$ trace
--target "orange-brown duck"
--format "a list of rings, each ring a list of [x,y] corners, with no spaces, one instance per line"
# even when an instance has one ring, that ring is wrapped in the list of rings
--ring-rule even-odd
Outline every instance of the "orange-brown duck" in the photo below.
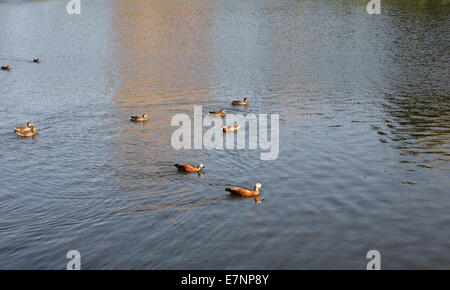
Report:
[[[222,126],[223,133],[224,132],[231,132],[236,131],[241,127],[237,124],[235,124],[231,126],[226,127],[228,126]]]
[[[238,106],[239,105],[247,105],[249,100],[247,99],[249,98],[244,98],[243,101],[236,101],[236,100],[232,102],[232,105]]]
[[[221,111],[211,111],[208,113],[212,114],[217,115],[221,117],[224,117],[226,114],[224,110],[224,109],[219,110]]]
[[[36,134],[36,129],[33,125],[29,131],[16,131],[16,134],[21,137],[28,137],[35,136]]]
[[[136,115],[130,116],[130,120],[136,122],[140,122],[147,121],[148,119],[148,115],[146,114],[144,114],[141,116]]]
[[[191,166],[193,165],[185,164],[179,163],[181,164],[175,164],[179,171],[187,172],[191,173],[192,172],[198,172],[202,170],[203,167],[204,169],[204,165],[200,163],[197,167]]]
[[[245,197],[251,197],[258,196],[259,194],[259,188],[261,188],[263,186],[259,183],[257,183],[254,187],[254,189],[253,190],[245,188],[236,188],[238,187],[231,188],[229,187],[224,189],[227,191],[233,194],[236,194]],[[259,203],[258,201],[257,203]]]
[[[34,127],[36,129],[37,129],[35,125],[33,123],[29,122],[28,121],[26,126],[18,126],[14,127],[14,131],[17,132],[22,132],[31,131],[31,127],[32,128]]]

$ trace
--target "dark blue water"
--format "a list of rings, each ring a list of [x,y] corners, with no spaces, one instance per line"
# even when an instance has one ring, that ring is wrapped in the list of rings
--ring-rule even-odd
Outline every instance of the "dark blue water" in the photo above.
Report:
[[[382,1],[382,15],[367,15],[364,1],[142,1],[82,1],[81,15],[66,15],[66,1],[0,1],[0,65],[12,65],[11,72],[0,71],[0,269],[66,269],[68,250],[79,250],[83,269],[365,269],[368,250],[380,250],[383,269],[450,269],[450,143],[449,4],[445,1]],[[205,112],[223,106],[229,113],[280,114],[280,153],[275,161],[261,161],[259,150],[174,150],[171,145],[171,118],[178,113],[193,114],[193,105],[202,105]],[[224,188],[228,186],[251,186],[260,181],[262,204],[257,204],[251,199],[230,198]],[[19,139],[11,129],[32,120],[39,129],[36,138]],[[174,163],[205,163],[204,175],[177,173]],[[129,114],[149,113],[150,120],[144,124],[128,122]],[[249,97],[248,108],[232,108],[230,101]],[[30,62],[38,56],[42,64]]]

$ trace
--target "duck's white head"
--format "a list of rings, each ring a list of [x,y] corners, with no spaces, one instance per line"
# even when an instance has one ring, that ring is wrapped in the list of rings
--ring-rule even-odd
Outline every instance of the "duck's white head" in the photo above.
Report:
[[[255,186],[255,188],[259,189],[260,188],[263,186],[259,183],[258,182]]]
[[[204,168],[204,166],[201,162],[198,166],[198,168]]]

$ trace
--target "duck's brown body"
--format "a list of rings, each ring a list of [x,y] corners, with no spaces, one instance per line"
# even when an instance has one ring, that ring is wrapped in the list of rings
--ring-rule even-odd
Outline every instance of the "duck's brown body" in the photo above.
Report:
[[[191,165],[187,164],[175,164],[179,171],[187,172],[191,173],[192,172],[198,172],[203,169],[203,165],[201,163],[199,166],[195,167]]]
[[[232,105],[238,106],[241,105],[247,105],[248,103],[248,99],[246,98],[245,97],[243,101],[232,101]]]
[[[221,117],[224,117],[226,114],[224,110],[223,109],[219,111],[211,111],[208,113],[212,114],[217,115]]]
[[[1,70],[10,71],[11,69],[10,65],[6,65],[8,66],[1,66]]]
[[[16,131],[16,134],[21,137],[29,137],[34,136],[36,135],[36,131],[35,127],[31,127],[31,129],[27,131]]]
[[[252,190],[245,188],[236,188],[238,187],[230,188],[225,188],[225,190],[233,194],[236,194],[245,197],[251,197],[258,196],[259,194],[259,189],[261,186],[262,185],[258,184],[256,185],[255,186],[253,190]]]
[[[224,132],[231,132],[236,131],[238,130],[240,126],[237,124],[236,124],[232,126],[222,126],[223,133]]]
[[[31,127],[23,126],[17,126],[19,127],[14,127],[14,131],[17,132],[24,132],[31,131]]]
[[[39,58],[35,59],[32,61],[35,63],[40,63],[41,62]]]
[[[136,122],[140,122],[147,121],[148,119],[148,115],[146,114],[144,114],[141,116],[136,115],[130,116],[130,120]]]
[[[33,123],[29,122],[28,121],[27,126],[18,126],[14,127],[14,131],[17,132],[24,133],[32,130],[32,128],[37,129],[35,125]]]

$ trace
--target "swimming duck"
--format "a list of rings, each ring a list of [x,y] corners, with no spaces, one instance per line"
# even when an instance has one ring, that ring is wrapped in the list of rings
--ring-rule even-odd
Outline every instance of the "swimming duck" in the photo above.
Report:
[[[254,188],[254,190],[252,190],[244,188],[225,188],[225,190],[233,194],[235,194],[245,197],[259,196],[259,188],[261,188],[263,186],[259,183],[257,183]],[[255,202],[259,203],[261,202],[259,202],[255,200]]]
[[[141,116],[136,115],[130,116],[130,120],[133,121],[138,122],[147,121],[148,119],[148,115],[146,114],[144,114]]]
[[[223,133],[224,132],[231,132],[236,131],[240,128],[239,124],[235,124],[231,126],[226,127],[228,126],[222,126]]]
[[[37,58],[32,61],[35,63],[40,63],[40,59],[38,58]]]
[[[6,65],[8,66],[1,66],[1,70],[5,70],[10,71],[11,69],[10,65]]]
[[[200,163],[197,167],[191,166],[193,165],[185,164],[175,164],[179,171],[188,172],[200,172],[200,169],[201,171],[203,167],[204,169],[204,165]]]
[[[14,127],[14,131],[17,132],[23,132],[30,131],[34,126],[34,129],[37,129],[35,125],[33,123],[29,122],[28,121],[26,126],[18,126]]]
[[[224,109],[219,110],[221,111],[211,111],[208,113],[213,114],[223,117],[226,115],[226,114],[224,110]]]
[[[36,134],[36,129],[33,125],[30,129],[31,130],[25,131],[16,131],[16,134],[21,137],[28,137],[35,136]]]
[[[247,105],[248,103],[248,98],[244,98],[244,100],[242,101],[234,101],[233,100],[232,105]]]

